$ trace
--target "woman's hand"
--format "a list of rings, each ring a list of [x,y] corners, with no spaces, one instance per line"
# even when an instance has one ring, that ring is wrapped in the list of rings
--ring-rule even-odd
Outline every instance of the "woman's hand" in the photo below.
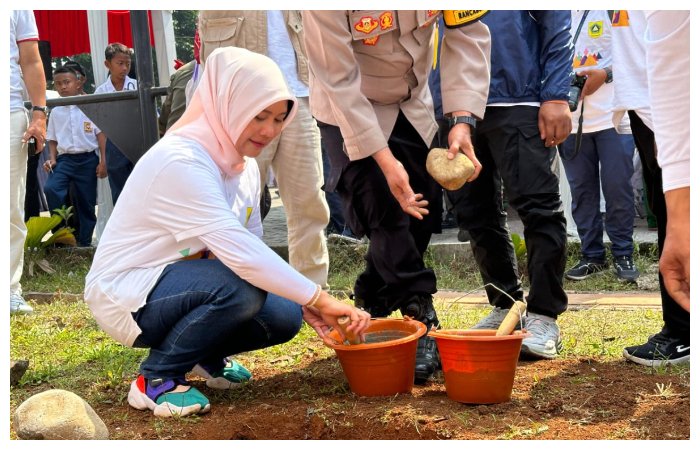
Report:
[[[329,335],[332,327],[344,338],[346,338],[336,320],[346,315],[350,320],[350,324],[347,328],[348,331],[354,333],[364,342],[364,333],[369,324],[370,318],[370,314],[355,307],[341,302],[336,299],[326,292],[322,291],[318,300],[313,307],[302,307],[303,317],[306,322],[313,328],[326,344],[331,345],[337,344]]]

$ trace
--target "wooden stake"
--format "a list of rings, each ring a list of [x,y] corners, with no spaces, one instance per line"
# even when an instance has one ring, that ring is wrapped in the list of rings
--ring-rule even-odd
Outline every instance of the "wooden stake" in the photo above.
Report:
[[[526,304],[521,301],[515,301],[513,305],[499,327],[496,333],[496,336],[501,336],[510,335],[513,331],[524,315],[526,311]]]
[[[350,318],[346,316],[342,316],[337,321],[340,328],[345,336],[346,342],[350,344],[350,345],[354,345],[361,344],[360,338],[353,333],[348,331],[347,328],[351,323]]]

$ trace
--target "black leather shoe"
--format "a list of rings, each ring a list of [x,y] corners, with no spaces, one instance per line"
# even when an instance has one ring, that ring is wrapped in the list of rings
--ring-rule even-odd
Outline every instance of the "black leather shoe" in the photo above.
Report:
[[[420,385],[426,383],[440,367],[440,361],[436,341],[431,337],[425,335],[419,338],[416,353],[416,362],[414,376],[414,383]],[[439,328],[439,322],[433,305],[432,296],[428,294],[415,295],[407,300],[400,308],[402,314],[408,316],[425,324],[430,332],[432,327]]]

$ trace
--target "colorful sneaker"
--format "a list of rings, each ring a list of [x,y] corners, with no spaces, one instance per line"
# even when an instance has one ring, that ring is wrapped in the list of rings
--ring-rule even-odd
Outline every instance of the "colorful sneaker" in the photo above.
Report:
[[[650,337],[647,343],[641,345],[626,347],[623,351],[623,356],[628,360],[636,363],[642,365],[655,368],[665,365],[674,365],[690,361],[690,342],[671,336],[663,328],[662,331]]]
[[[620,280],[631,282],[635,282],[640,274],[638,270],[635,265],[631,256],[623,256],[615,258],[614,265],[617,275]]]
[[[253,375],[243,366],[233,359],[226,358],[223,362],[225,365],[218,369],[206,364],[198,364],[193,368],[192,373],[206,379],[206,385],[211,388],[224,390],[227,389],[234,389],[249,381]]]
[[[497,307],[494,307],[491,312],[474,326],[470,329],[490,329],[497,330],[503,321],[503,319],[508,315],[509,309]],[[521,329],[521,325],[522,324],[518,323],[515,328],[517,330]]]
[[[132,382],[128,398],[129,405],[140,410],[151,409],[156,416],[163,417],[179,416],[183,417],[194,414],[202,414],[210,411],[210,404],[208,400],[202,393],[192,386],[185,392],[171,392],[180,385],[189,385],[184,379],[172,379],[164,380],[159,378],[147,380],[143,375],[139,375],[136,380]]]
[[[16,293],[12,293],[10,296],[10,315],[19,314],[29,314],[33,313],[33,309],[30,305],[26,303],[22,296]]]
[[[578,281],[583,280],[594,274],[603,272],[608,266],[606,262],[595,262],[582,259],[575,266],[570,269],[564,274],[567,279]]]
[[[525,318],[525,329],[531,335],[523,340],[521,350],[521,355],[542,359],[552,359],[556,357],[561,350],[562,346],[559,328],[555,320],[549,317],[537,314],[530,313]]]

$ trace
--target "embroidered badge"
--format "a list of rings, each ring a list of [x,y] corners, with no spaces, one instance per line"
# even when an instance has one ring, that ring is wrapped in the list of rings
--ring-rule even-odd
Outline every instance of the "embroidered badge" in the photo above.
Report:
[[[378,41],[380,36],[374,36],[374,37],[363,39],[363,44],[366,45],[370,46],[374,46],[376,45]]]
[[[356,24],[355,22],[354,28],[359,32],[367,34],[371,33],[375,29],[379,26],[379,22],[371,16],[366,16],[361,18]]]
[[[185,248],[187,249],[180,250],[179,253],[184,257],[185,257],[189,256],[190,252],[190,248]]]
[[[387,12],[382,13],[379,17],[379,22],[382,30],[385,30],[390,28],[393,26],[394,20],[392,12],[387,11]],[[370,44],[373,45],[375,44]]]
[[[87,121],[83,123],[84,132],[87,133],[92,133],[93,129],[92,128],[92,123]]]
[[[588,27],[588,33],[591,38],[597,38],[601,36],[603,32],[603,21],[592,21],[594,22],[589,22]]]
[[[483,17],[489,10],[445,10],[443,13],[445,24],[448,28],[456,28],[467,25]]]
[[[613,27],[629,27],[629,16],[627,10],[614,10],[612,20],[611,22]]]
[[[426,10],[426,20],[427,20],[433,17],[439,13],[439,10]]]

